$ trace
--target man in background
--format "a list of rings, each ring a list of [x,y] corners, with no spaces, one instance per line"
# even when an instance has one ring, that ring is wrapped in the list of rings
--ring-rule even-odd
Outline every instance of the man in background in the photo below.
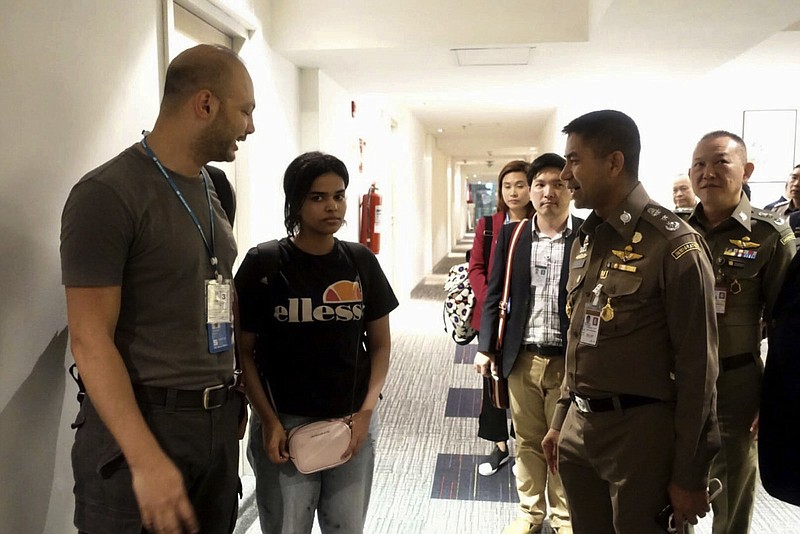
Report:
[[[519,238],[511,267],[510,298],[514,303],[508,314],[502,353],[496,353],[500,304],[510,251],[509,243],[516,224],[504,226],[499,235],[482,317],[479,350],[492,362],[502,358],[501,368],[508,379],[510,408],[516,435],[516,483],[520,504],[518,517],[504,529],[504,534],[527,534],[541,531],[546,516],[558,534],[572,534],[568,507],[563,487],[557,472],[549,474],[541,443],[552,421],[565,371],[564,359],[568,321],[565,310],[570,248],[582,219],[570,216],[571,195],[560,175],[566,161],[556,153],[545,153],[533,161],[527,174],[531,200],[536,212]],[[489,365],[477,365],[477,372],[490,377]]]
[[[785,188],[785,195],[778,200],[765,206],[765,209],[783,216],[787,216],[799,210],[800,210],[800,163],[794,167],[787,180]]]
[[[680,215],[687,215],[693,210],[697,202],[695,194],[688,176],[681,175],[673,181],[672,192],[672,196],[675,207],[674,212]]]

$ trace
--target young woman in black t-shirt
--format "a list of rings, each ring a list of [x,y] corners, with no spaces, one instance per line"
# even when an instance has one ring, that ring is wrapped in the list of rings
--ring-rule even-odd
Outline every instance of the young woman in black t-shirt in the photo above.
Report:
[[[263,533],[310,533],[316,512],[322,532],[362,532],[369,499],[374,464],[375,408],[388,371],[390,348],[389,314],[398,303],[374,255],[362,245],[342,243],[333,237],[343,224],[347,206],[345,192],[350,177],[344,164],[334,156],[312,151],[296,158],[288,167],[284,177],[286,238],[274,243],[275,257],[265,258],[255,247],[248,252],[236,276],[241,330],[238,340],[246,380],[246,392],[253,408],[248,455],[256,476],[256,496]],[[352,415],[351,460],[337,467],[308,475],[300,474],[289,460],[285,432],[297,425],[325,418],[346,417]],[[272,393],[274,408],[267,400],[266,390]]]

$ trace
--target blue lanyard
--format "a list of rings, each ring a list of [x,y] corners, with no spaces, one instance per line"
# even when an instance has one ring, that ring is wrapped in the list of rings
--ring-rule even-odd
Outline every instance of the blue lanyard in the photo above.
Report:
[[[159,169],[174,192],[192,219],[200,234],[210,258],[210,262],[215,274],[215,278],[219,279],[220,277],[218,270],[218,260],[215,254],[214,238],[215,230],[213,211],[210,198],[208,183],[205,172],[202,173],[203,180],[208,203],[211,234],[211,240],[210,244],[205,235],[198,219],[178,187],[165,168],[146,142],[146,137],[143,137],[141,144],[147,154],[154,162]]]

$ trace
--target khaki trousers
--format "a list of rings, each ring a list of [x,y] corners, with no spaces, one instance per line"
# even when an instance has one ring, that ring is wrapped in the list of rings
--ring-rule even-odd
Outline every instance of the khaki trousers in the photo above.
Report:
[[[754,506],[757,471],[757,450],[754,433],[750,432],[751,425],[758,411],[760,396],[761,368],[755,364],[728,371],[721,371],[717,381],[718,397],[717,410],[722,446],[711,466],[710,477],[719,478],[723,485],[723,492],[712,502],[713,516],[713,524],[712,533],[717,534],[747,534],[749,530]]]
[[[555,529],[570,524],[568,507],[560,476],[549,474],[541,445],[542,441],[551,424],[565,370],[565,360],[563,356],[544,358],[532,352],[520,351],[508,378],[509,394],[511,415],[516,434],[517,489],[520,502],[521,515],[533,525],[541,525],[546,517],[548,500],[551,508],[550,523]]]

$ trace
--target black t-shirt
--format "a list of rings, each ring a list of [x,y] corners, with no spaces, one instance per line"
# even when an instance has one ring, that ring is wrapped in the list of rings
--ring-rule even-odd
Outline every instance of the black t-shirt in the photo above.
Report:
[[[286,237],[278,242],[279,268],[263,266],[256,247],[249,251],[235,277],[242,329],[257,334],[255,358],[262,381],[268,380],[279,413],[315,417],[340,417],[358,409],[366,396],[370,373],[370,360],[364,348],[368,342],[363,335],[366,322],[381,318],[397,307],[398,302],[375,256],[363,245],[347,244],[357,263],[344,249],[344,245],[337,240],[332,252],[324,255],[314,255],[303,252]],[[357,374],[355,369],[357,345],[359,349]],[[356,378],[355,399],[353,403],[353,382]],[[278,276],[270,276],[270,269]]]

